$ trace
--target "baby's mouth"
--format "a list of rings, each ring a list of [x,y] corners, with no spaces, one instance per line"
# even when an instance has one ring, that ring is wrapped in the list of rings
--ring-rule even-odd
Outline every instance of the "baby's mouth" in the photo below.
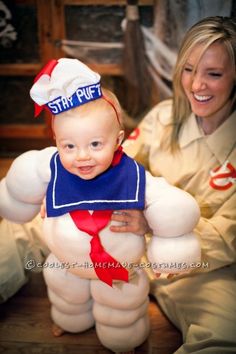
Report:
[[[95,166],[81,166],[76,168],[80,171],[78,172],[80,172],[85,174],[91,172],[94,167]]]

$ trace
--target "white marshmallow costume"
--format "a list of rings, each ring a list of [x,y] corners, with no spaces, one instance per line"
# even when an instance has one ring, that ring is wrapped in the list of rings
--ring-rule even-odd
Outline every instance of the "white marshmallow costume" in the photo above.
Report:
[[[112,233],[109,229],[112,223],[109,219],[106,225],[95,235],[102,246],[102,252],[112,260],[111,264],[98,256],[98,265],[92,258],[92,244],[94,236],[78,228],[69,209],[64,209],[54,216],[47,215],[43,221],[43,239],[51,252],[45,263],[44,274],[50,300],[52,304],[51,313],[53,321],[63,329],[70,332],[81,332],[95,325],[98,336],[103,345],[115,352],[130,350],[142,344],[149,334],[148,303],[149,282],[144,270],[137,266],[146,250],[145,238],[131,233]],[[199,208],[193,197],[187,193],[170,185],[162,177],[153,177],[147,172],[142,172],[145,180],[144,212],[150,227],[153,231],[153,235],[147,247],[147,253],[149,262],[146,266],[152,266],[157,273],[186,271],[192,263],[200,261],[200,248],[193,230],[199,218]],[[49,196],[50,185],[55,186],[55,172],[52,168],[53,161],[59,157],[54,146],[40,151],[30,151],[23,154],[14,161],[7,175],[0,183],[0,215],[14,222],[23,223],[31,220],[39,211],[44,198]],[[31,91],[31,96],[38,105],[36,110],[37,114],[46,105],[54,115],[103,96],[100,89],[100,76],[77,60],[64,58],[49,63],[37,77]],[[55,192],[56,188],[52,188],[52,204],[56,199]],[[113,209],[122,209],[122,203],[116,206],[113,202]],[[107,210],[102,202],[99,210]],[[72,211],[76,213],[78,204],[73,206]],[[138,166],[134,160],[128,158],[130,163]],[[91,217],[97,213],[90,210]],[[118,268],[118,277],[116,272],[114,268]],[[138,181],[135,190],[140,186]],[[119,164],[113,168],[121,168]],[[128,209],[125,203],[123,209]],[[90,204],[92,209],[95,204]]]

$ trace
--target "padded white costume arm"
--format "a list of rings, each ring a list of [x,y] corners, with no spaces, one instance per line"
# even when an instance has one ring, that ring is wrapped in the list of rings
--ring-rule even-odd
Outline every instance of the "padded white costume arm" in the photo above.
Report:
[[[153,236],[148,246],[148,258],[155,268],[154,271],[159,272],[177,272],[186,271],[185,266],[189,267],[191,263],[200,262],[200,246],[197,238],[192,231],[198,222],[200,215],[198,204],[192,196],[186,192],[167,183],[164,178],[154,177],[147,173],[146,199],[146,203],[145,215],[150,227],[153,231]],[[176,269],[178,264],[183,264],[181,269]]]
[[[14,160],[5,178],[0,183],[0,214],[2,217],[15,222],[21,223],[29,221],[39,212],[41,204],[45,195],[50,177],[50,160],[52,155],[56,150],[56,148],[52,147],[39,151],[30,151],[23,154]]]
[[[154,177],[148,172],[146,172],[146,202],[145,215],[153,232],[154,235],[162,237],[172,237],[179,236],[192,231],[198,221],[200,216],[200,212],[198,204],[190,194],[178,188],[171,185],[162,177]]]

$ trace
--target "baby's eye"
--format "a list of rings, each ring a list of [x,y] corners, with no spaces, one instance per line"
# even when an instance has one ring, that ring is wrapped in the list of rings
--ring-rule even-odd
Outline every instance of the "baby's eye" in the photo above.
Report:
[[[103,147],[102,146],[102,142],[98,141],[94,141],[91,143],[91,147],[95,149]]]
[[[67,144],[65,147],[70,150],[74,148],[76,146],[72,144]]]

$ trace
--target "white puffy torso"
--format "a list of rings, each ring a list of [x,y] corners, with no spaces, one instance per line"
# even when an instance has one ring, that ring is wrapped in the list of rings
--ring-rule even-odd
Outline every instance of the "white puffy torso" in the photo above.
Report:
[[[43,238],[49,248],[61,262],[66,262],[65,266],[70,265],[70,271],[84,278],[89,278],[93,279],[97,277],[92,265],[92,262],[89,255],[91,248],[90,244],[91,236],[84,232],[79,230],[74,223],[70,215],[67,213],[62,216],[56,217],[45,218],[43,222]],[[109,254],[118,261],[125,264],[130,264],[134,262],[138,262],[145,251],[144,238],[140,236],[129,233],[114,233],[109,230],[110,222],[99,234],[101,243],[105,250]]]
[[[43,221],[43,237],[44,241],[48,246],[51,251],[61,262],[65,263],[65,266],[70,268],[70,271],[84,278],[97,278],[90,256],[91,246],[90,242],[92,238],[89,234],[78,229],[68,212],[64,215],[55,217],[45,217]],[[100,242],[107,253],[122,264],[129,266],[132,263],[137,263],[145,252],[145,239],[141,236],[130,233],[115,233],[109,230],[111,223],[110,221],[107,226],[101,231],[99,233]],[[117,222],[112,221],[114,225]],[[94,212],[88,211],[92,214]]]

